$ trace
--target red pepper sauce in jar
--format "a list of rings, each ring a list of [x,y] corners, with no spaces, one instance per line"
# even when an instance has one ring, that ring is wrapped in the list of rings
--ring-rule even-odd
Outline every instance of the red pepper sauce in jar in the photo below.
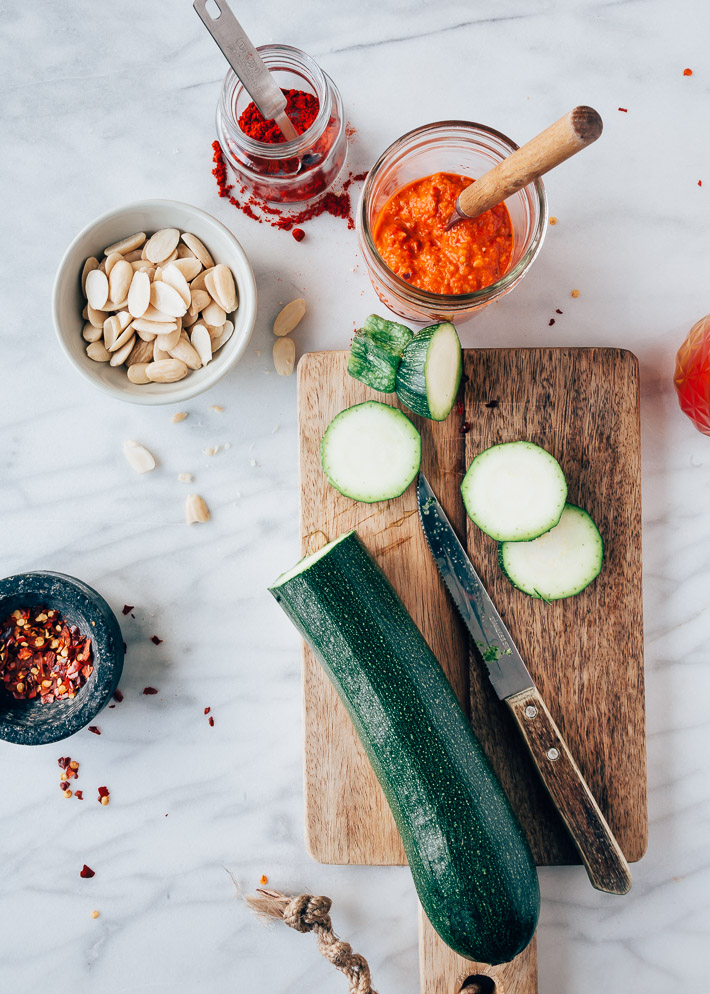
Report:
[[[412,285],[431,293],[456,295],[475,292],[496,282],[509,269],[513,243],[512,223],[507,208],[501,203],[477,218],[460,222],[449,231],[445,230],[460,192],[472,182],[470,178],[455,174],[439,172],[412,182],[400,189],[388,200],[377,219],[374,229],[375,246],[385,263],[393,272]]]

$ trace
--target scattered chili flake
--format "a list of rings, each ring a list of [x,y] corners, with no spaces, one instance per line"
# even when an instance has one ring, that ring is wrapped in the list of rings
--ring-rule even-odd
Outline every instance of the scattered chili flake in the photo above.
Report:
[[[145,687],[142,692],[145,695],[154,695],[158,694],[159,691],[155,688],[148,686],[150,687]]]
[[[67,756],[68,757],[60,757],[58,760],[58,764],[60,768],[64,770],[68,767],[71,762],[71,757]]]
[[[490,401],[485,404],[486,408],[493,409],[497,408],[499,405],[499,401],[497,398]]]
[[[113,694],[113,698],[116,702],[120,703],[124,700],[124,696],[120,689],[116,689]]]
[[[88,866],[89,865],[84,864],[80,872],[80,876],[83,878],[91,878],[95,875],[95,871]]]
[[[305,236],[305,232],[300,228],[294,228],[292,231],[292,235],[297,242],[299,242],[303,240]]]
[[[557,308],[556,311],[557,314],[562,315],[563,313],[563,311],[561,309]]]
[[[77,790],[74,792],[74,796],[78,799],[83,800],[83,790]]]
[[[459,426],[459,434],[463,435],[469,432],[471,428],[471,422],[465,421]]]
[[[626,108],[620,107],[619,106],[618,111],[621,112],[627,113],[628,111],[628,109]]]
[[[98,788],[98,796],[97,800],[103,805],[108,805],[110,796],[110,792],[106,786],[102,786]]]
[[[577,289],[573,289],[571,292],[571,297],[574,298],[578,298],[580,295],[580,291]]]
[[[259,884],[264,885],[268,883],[268,877],[264,874],[260,877]]]
[[[556,225],[558,222],[558,218],[552,215],[549,219],[549,224],[552,225]]]
[[[686,76],[692,76],[693,74],[693,70],[689,68],[685,68],[683,71],[683,75]]]
[[[208,722],[210,726],[210,727],[214,727],[215,722],[213,716],[211,716],[208,718]]]
[[[461,417],[464,413],[465,409],[463,400],[458,400],[456,403],[455,413]]]
[[[88,729],[91,732],[97,735],[101,735],[101,732],[98,726],[92,725],[90,725]]]
[[[700,187],[702,187],[702,180],[699,180],[697,184]]]
[[[153,635],[150,640],[154,643],[152,644],[158,645],[160,644],[164,641],[161,639],[156,635]]]
[[[91,656],[91,639],[82,635],[77,626],[71,625],[56,609],[41,608],[16,608],[0,625],[0,684],[8,694],[19,700],[30,700],[39,697],[41,703],[74,698],[93,671]]]
[[[553,326],[555,323],[555,319],[553,318],[552,317],[549,321],[549,326]]]
[[[203,713],[206,715],[210,713],[211,709],[210,707],[205,707]]]
[[[124,616],[128,615],[130,612],[134,610],[134,605],[132,605],[124,604],[123,609],[122,607],[122,612]]]
[[[97,919],[100,915],[99,911],[94,909],[91,913],[91,918],[93,919]]]

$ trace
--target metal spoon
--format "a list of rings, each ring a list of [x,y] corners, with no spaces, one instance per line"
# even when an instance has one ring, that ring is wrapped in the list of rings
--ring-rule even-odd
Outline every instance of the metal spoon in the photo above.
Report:
[[[194,0],[193,6],[259,111],[266,120],[274,120],[287,142],[301,137],[285,112],[287,103],[285,96],[225,0]],[[298,172],[304,166],[314,165],[321,159],[318,153],[308,152],[299,159]],[[218,17],[212,17],[207,6],[211,2],[219,11]]]

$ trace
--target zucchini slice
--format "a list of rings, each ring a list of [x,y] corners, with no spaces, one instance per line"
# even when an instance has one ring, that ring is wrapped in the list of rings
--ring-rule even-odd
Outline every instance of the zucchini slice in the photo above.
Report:
[[[321,442],[321,463],[329,483],[344,495],[358,501],[371,503],[397,497],[407,489],[419,471],[421,456],[421,438],[417,430],[406,415],[389,405],[375,401],[368,401],[341,411],[328,425]]]
[[[529,542],[504,542],[499,545],[499,561],[504,574],[516,588],[533,597],[551,601],[574,596],[586,588],[600,573],[603,561],[603,541],[596,525],[588,512],[567,502],[558,524],[541,536]]]
[[[391,393],[395,391],[397,369],[400,362],[400,358],[365,335],[358,332],[353,337],[347,370],[350,376],[364,383],[373,389],[385,393]]]
[[[362,328],[357,331],[354,336],[348,366],[348,373],[377,391],[389,393],[395,391],[396,375],[404,348],[413,336],[412,331],[405,326],[371,314],[366,320]]]
[[[567,483],[560,465],[549,452],[530,442],[518,441],[495,445],[483,451],[473,459],[461,485],[462,496],[468,516],[488,535],[500,542],[532,540],[553,528],[559,521],[564,508],[567,494]]]
[[[423,329],[405,347],[397,373],[396,391],[399,398],[412,412],[436,421],[444,421],[454,405],[462,376],[462,353],[460,341],[454,325],[448,322],[442,322]]]
[[[440,665],[386,577],[354,531],[342,535],[282,575],[269,590],[315,652],[346,707],[390,805],[401,836],[420,901],[432,925],[446,944],[466,958],[492,964],[507,962],[526,947],[535,932],[540,902],[537,874],[525,835]]]

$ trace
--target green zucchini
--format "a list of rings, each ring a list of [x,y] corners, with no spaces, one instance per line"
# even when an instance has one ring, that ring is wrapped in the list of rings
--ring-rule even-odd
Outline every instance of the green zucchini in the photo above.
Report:
[[[515,587],[531,596],[548,602],[574,596],[586,588],[601,572],[603,560],[603,541],[596,525],[588,513],[575,505],[566,503],[559,521],[553,528],[534,540],[525,542],[504,542],[499,545],[499,563],[503,572]]]
[[[315,652],[346,707],[393,812],[424,911],[443,941],[465,958],[493,964],[510,961],[527,946],[534,933],[539,913],[540,896],[536,870],[526,838],[440,665],[393,588],[354,530],[341,536],[282,575],[269,589]]]
[[[380,392],[390,393],[395,391],[396,375],[403,350],[414,334],[407,327],[372,314],[368,316],[362,328],[354,334],[348,365],[348,374]]]
[[[449,322],[442,322],[422,329],[405,347],[397,373],[396,392],[399,399],[413,412],[429,419],[439,421],[445,420],[454,405],[462,376],[462,351],[456,328]]]

